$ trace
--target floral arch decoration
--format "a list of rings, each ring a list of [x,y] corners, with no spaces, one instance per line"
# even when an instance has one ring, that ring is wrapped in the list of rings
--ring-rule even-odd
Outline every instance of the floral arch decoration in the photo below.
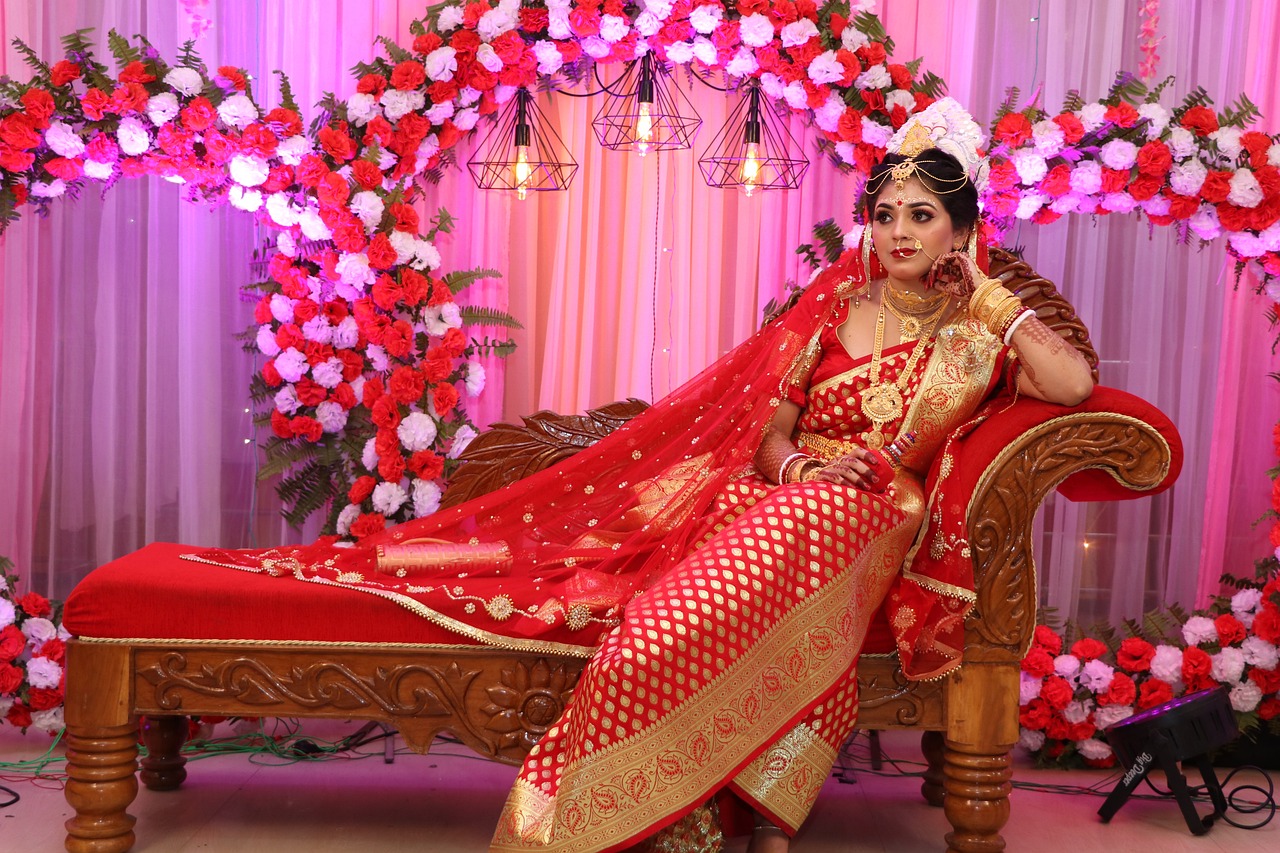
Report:
[[[253,385],[272,430],[269,471],[286,474],[294,522],[326,508],[328,530],[357,538],[436,509],[444,480],[475,431],[459,402],[462,394],[480,394],[485,376],[473,356],[496,344],[467,338],[463,324],[511,325],[512,317],[458,306],[456,293],[489,270],[443,274],[432,240],[454,224],[442,210],[425,230],[415,206],[418,179],[449,163],[460,140],[522,90],[574,86],[596,65],[622,65],[650,53],[665,67],[685,66],[698,75],[721,74],[729,89],[756,84],[779,108],[807,115],[821,132],[819,146],[845,168],[866,174],[897,126],[946,91],[942,79],[891,59],[893,45],[875,15],[842,2],[723,0],[478,0],[437,5],[413,25],[409,48],[380,38],[385,55],[357,67],[356,93],[321,103],[322,117],[308,133],[283,73],[278,108],[262,109],[243,70],[225,65],[210,73],[189,41],[170,64],[142,37],[108,36],[117,72],[97,60],[86,30],[64,37],[65,55],[50,62],[15,40],[33,75],[26,83],[0,80],[0,229],[95,181],[106,188],[120,178],[158,175],[181,185],[187,199],[236,206],[277,232],[277,249],[255,313],[255,345],[267,359]],[[1166,82],[1149,91],[1135,78],[1121,74],[1105,98],[1089,103],[1073,93],[1057,114],[1007,101],[992,122],[990,176],[983,193],[989,240],[997,240],[1017,218],[1045,224],[1066,213],[1144,212],[1150,221],[1208,241],[1225,233],[1227,250],[1239,263],[1258,262],[1273,300],[1271,277],[1280,275],[1280,147],[1272,136],[1248,128],[1259,116],[1246,97],[1219,114],[1200,88],[1172,110],[1157,103]]]

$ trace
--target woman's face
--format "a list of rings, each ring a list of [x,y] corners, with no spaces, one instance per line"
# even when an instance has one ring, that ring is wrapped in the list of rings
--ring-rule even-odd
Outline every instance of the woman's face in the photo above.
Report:
[[[949,214],[939,200],[917,178],[910,178],[901,189],[888,181],[876,199],[872,214],[872,238],[875,249],[890,278],[903,282],[919,280],[928,274],[935,260],[942,255],[955,250],[958,242],[963,245],[964,234],[956,232]]]

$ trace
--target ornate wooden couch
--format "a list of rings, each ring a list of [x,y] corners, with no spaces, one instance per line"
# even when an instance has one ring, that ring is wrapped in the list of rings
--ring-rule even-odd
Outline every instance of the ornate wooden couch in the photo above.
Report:
[[[67,665],[68,800],[76,815],[67,821],[66,848],[73,853],[117,853],[132,847],[134,818],[126,812],[137,792],[137,778],[154,791],[177,788],[186,776],[181,748],[187,714],[370,719],[396,727],[411,747],[424,753],[437,733],[447,731],[478,752],[509,764],[518,762],[561,711],[584,662],[466,645],[381,598],[178,561],[183,546],[156,544],[97,570],[76,588],[67,604],[65,622],[79,638],[69,643]],[[1009,817],[1010,751],[1018,737],[1019,664],[1034,630],[1037,596],[1031,542],[1032,519],[1045,495],[1057,487],[1072,498],[1107,499],[1151,495],[1176,479],[1183,453],[1175,428],[1158,410],[1127,393],[1100,387],[1086,404],[1070,409],[1025,399],[978,428],[991,454],[964,462],[972,493],[968,515],[979,599],[967,626],[965,666],[939,683],[907,683],[890,657],[865,656],[859,667],[862,728],[920,730],[929,766],[922,789],[926,801],[943,807],[953,830],[946,837],[949,852],[982,853],[1004,849],[1000,831]],[[542,411],[518,426],[499,425],[474,441],[445,498],[450,505],[527,475],[589,445],[643,409],[645,404],[630,400],[568,418]],[[1097,367],[1087,331],[1053,286],[1003,252],[992,263],[1001,278]],[[149,753],[138,771],[138,722]]]

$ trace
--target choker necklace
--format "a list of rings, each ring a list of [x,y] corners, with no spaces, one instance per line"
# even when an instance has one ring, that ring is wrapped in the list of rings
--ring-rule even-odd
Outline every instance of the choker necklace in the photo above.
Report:
[[[899,321],[900,337],[904,340],[915,340],[920,337],[924,327],[926,316],[938,310],[941,305],[947,301],[949,295],[939,290],[928,296],[921,296],[909,291],[900,291],[893,288],[886,282],[883,289],[882,302],[891,314]]]
[[[878,313],[873,346],[872,359],[868,375],[868,386],[861,396],[861,411],[872,424],[872,428],[860,434],[866,447],[878,451],[885,443],[883,429],[885,425],[901,417],[904,411],[904,400],[903,393],[935,327],[947,310],[948,302],[944,300],[942,306],[922,323],[918,341],[896,382],[880,382],[880,375],[887,299],[882,292],[881,305]],[[883,289],[889,289],[887,280]]]

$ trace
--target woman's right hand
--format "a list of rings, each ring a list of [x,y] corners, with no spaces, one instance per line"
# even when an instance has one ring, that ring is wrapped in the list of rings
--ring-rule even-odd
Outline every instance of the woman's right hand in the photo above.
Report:
[[[811,472],[806,472],[805,479],[845,485],[871,492],[881,492],[888,486],[886,471],[891,471],[876,452],[858,446],[849,453]]]

